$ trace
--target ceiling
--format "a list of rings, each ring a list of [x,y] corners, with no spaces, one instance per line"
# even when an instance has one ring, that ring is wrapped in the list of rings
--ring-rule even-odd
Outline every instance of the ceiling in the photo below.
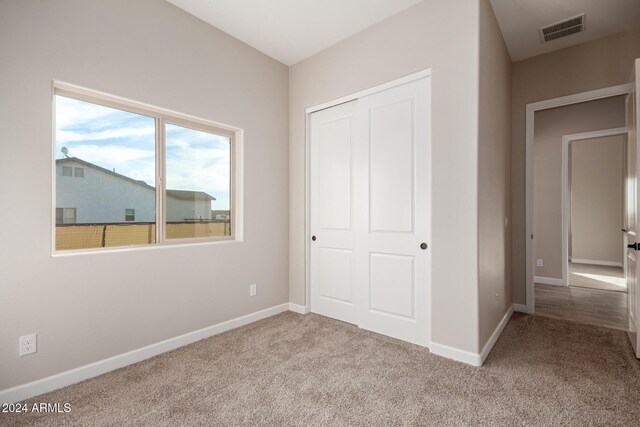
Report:
[[[640,27],[640,0],[490,0],[513,62],[582,43],[616,33]],[[586,32],[575,34],[545,43],[541,43],[538,32],[538,28],[578,15],[586,12]]]
[[[292,65],[368,27],[419,3],[424,0],[167,0],[171,3],[251,46],[287,65]]]
[[[167,0],[175,5],[208,23],[287,65],[291,65],[317,53],[366,28],[423,1],[419,0]],[[640,0],[490,0],[512,59],[516,61],[578,44],[640,26]],[[586,12],[586,31],[542,44],[538,32],[539,28],[577,15]]]

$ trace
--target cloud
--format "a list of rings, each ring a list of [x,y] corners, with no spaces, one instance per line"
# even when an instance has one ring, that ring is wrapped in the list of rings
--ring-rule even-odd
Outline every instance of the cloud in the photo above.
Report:
[[[167,188],[182,190],[203,191],[215,197],[214,207],[220,209],[229,208],[230,176],[230,141],[228,137],[167,124],[166,139],[167,152],[166,160]]]
[[[119,111],[111,108],[87,102],[77,100],[56,95],[56,124],[58,128],[66,128],[77,125],[79,123],[88,123],[105,118]]]
[[[58,128],[56,132],[56,137],[57,143],[61,144],[79,141],[88,141],[105,140],[121,138],[134,138],[151,135],[155,135],[155,126],[150,127],[133,127],[113,129],[109,129],[96,132],[87,131],[81,132],[74,130],[65,130]]]
[[[62,158],[61,147],[67,147],[69,156],[81,159],[137,180],[142,180],[151,185],[155,185],[155,120],[149,117],[60,96],[56,96],[56,158]],[[166,124],[166,160],[167,188],[179,190],[203,191],[218,199],[212,203],[217,210],[229,208],[230,177],[230,141],[228,137],[173,125]]]

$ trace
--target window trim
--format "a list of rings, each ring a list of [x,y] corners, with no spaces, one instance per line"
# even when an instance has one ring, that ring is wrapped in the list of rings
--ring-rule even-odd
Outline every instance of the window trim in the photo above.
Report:
[[[51,147],[52,187],[51,256],[76,254],[124,251],[188,245],[212,244],[226,242],[243,242],[243,157],[244,133],[243,129],[140,102],[56,80],[53,79],[51,96],[52,110],[52,142]],[[57,180],[55,163],[56,153],[56,116],[55,99],[57,95],[92,103],[154,118],[156,125],[155,139],[156,161],[156,244],[133,245],[118,247],[78,249],[74,250],[56,250],[56,184]],[[165,123],[230,137],[231,161],[229,207],[231,211],[231,236],[221,236],[166,239],[166,194]]]

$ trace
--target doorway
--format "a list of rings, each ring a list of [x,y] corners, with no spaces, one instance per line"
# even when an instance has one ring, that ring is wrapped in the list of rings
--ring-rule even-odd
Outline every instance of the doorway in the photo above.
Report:
[[[625,195],[623,191],[625,167],[624,161],[626,128],[625,123],[629,86],[621,86],[528,105],[527,119],[527,216],[529,273],[527,284],[527,309],[532,313],[619,329],[628,329],[626,285],[623,267],[625,262],[625,237],[622,231],[626,223],[623,206]]]
[[[354,324],[365,329],[424,346],[429,346],[429,305],[430,251],[428,245],[430,234],[430,178],[431,174],[429,106],[430,78],[428,73],[420,73],[308,112],[309,146],[309,253],[308,264],[310,307],[312,312]]]
[[[625,184],[627,156],[627,129],[624,127],[566,135],[562,137],[563,193],[563,247],[564,257],[563,278],[569,287],[626,293],[627,288],[624,265],[626,258],[625,234],[627,221],[625,217]]]

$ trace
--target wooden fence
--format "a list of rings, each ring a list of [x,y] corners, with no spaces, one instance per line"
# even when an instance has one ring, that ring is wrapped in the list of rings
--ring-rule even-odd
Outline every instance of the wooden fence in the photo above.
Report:
[[[64,250],[142,245],[155,243],[156,228],[155,223],[120,223],[116,224],[88,224],[56,225],[56,250]],[[209,222],[195,222],[167,223],[166,228],[167,239],[221,236],[231,236],[230,222],[216,221]]]

